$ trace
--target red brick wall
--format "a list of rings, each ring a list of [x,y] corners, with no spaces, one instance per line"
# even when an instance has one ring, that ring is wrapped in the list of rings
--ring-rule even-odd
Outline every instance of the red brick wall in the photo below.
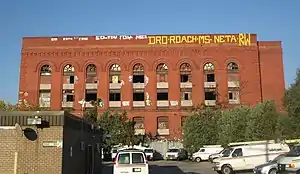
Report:
[[[107,109],[108,103],[108,92],[109,82],[108,78],[109,66],[115,63],[120,64],[122,69],[121,77],[125,83],[121,90],[121,97],[123,101],[130,101],[130,106],[123,109],[132,109],[132,93],[127,91],[132,91],[132,84],[128,81],[128,77],[132,74],[132,68],[135,63],[140,63],[144,65],[145,69],[145,75],[149,77],[149,82],[145,89],[149,94],[152,100],[152,106],[146,108],[146,112],[141,113],[147,119],[147,130],[152,131],[156,129],[156,116],[169,116],[170,126],[177,130],[180,123],[178,119],[181,114],[177,111],[173,110],[165,111],[156,111],[156,66],[160,63],[166,63],[169,68],[168,77],[170,89],[172,90],[169,94],[169,100],[180,100],[180,88],[179,84],[180,80],[179,66],[185,62],[189,63],[192,67],[192,80],[193,86],[192,95],[193,105],[202,104],[204,100],[204,82],[203,65],[208,62],[215,63],[216,80],[218,84],[218,91],[222,101],[227,101],[227,63],[234,61],[239,64],[240,70],[239,74],[241,86],[241,103],[248,105],[255,105],[263,99],[274,99],[280,104],[284,89],[284,80],[283,73],[282,56],[280,44],[273,45],[271,50],[267,44],[263,47],[257,44],[256,39],[256,35],[251,35],[252,42],[250,46],[241,47],[233,44],[223,44],[195,45],[197,44],[183,45],[153,46],[143,42],[136,43],[133,41],[127,40],[123,42],[106,40],[105,42],[89,41],[84,42],[76,41],[61,41],[53,42],[49,41],[50,38],[24,38],[22,55],[20,81],[20,92],[28,92],[27,101],[38,104],[39,76],[39,70],[42,65],[49,64],[52,66],[52,74],[51,109],[56,110],[61,110],[62,88],[62,68],[69,63],[75,67],[75,75],[79,78],[75,85],[75,109],[80,111],[81,107],[77,102],[84,97],[85,85],[85,72],[86,66],[90,63],[97,65],[97,73],[99,81],[98,88],[98,97],[103,99],[105,103],[103,110]],[[275,65],[280,68],[271,72],[271,66],[266,66],[266,64]],[[130,117],[137,115],[141,111],[130,111]],[[180,109],[179,106],[171,106],[170,109]],[[273,86],[273,90],[268,90],[268,86]]]
[[[271,42],[258,42],[260,59],[262,87],[262,92],[263,100],[275,100],[278,108],[283,110],[282,99],[284,95],[285,86],[284,75],[283,58],[282,53],[281,42],[279,41],[275,41]]]

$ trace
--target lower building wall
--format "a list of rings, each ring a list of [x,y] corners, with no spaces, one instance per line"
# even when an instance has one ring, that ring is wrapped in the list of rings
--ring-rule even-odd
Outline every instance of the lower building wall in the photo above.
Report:
[[[90,126],[83,123],[81,125],[76,123],[72,125],[70,122],[66,121],[66,125],[65,125],[63,134],[64,134],[63,160],[63,174],[91,174],[93,169],[95,174],[101,174],[102,170],[101,171],[102,163],[102,153],[100,148],[100,144],[101,138],[100,134],[95,132],[91,131]],[[92,164],[94,160],[94,165]]]
[[[54,127],[42,129],[37,130],[38,139],[34,141],[28,140],[24,135],[22,130],[12,128],[8,130],[6,125],[5,129],[0,129],[0,139],[1,137],[0,146],[1,149],[0,154],[1,165],[0,170],[0,174],[7,174],[11,173],[18,174],[57,174],[61,173],[62,169],[62,147],[43,147],[43,144],[47,142],[62,141],[62,137],[63,127],[61,126]],[[23,126],[22,129],[26,129]]]

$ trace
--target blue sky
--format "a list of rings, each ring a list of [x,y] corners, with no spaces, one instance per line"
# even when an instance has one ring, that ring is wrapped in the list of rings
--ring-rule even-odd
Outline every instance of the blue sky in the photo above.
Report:
[[[97,35],[120,34],[162,34],[195,33],[258,33],[258,40],[283,40],[283,45],[285,72],[285,78],[287,86],[292,82],[295,77],[296,68],[300,67],[300,57],[297,53],[300,49],[299,39],[300,23],[300,0],[289,1],[277,0],[253,0],[249,1],[233,0],[226,1],[222,0],[152,0],[148,1],[144,0],[79,0],[75,1],[67,0],[2,0],[0,3],[0,59],[2,63],[0,65],[0,78],[1,82],[0,91],[0,99],[15,102],[17,101],[21,43],[22,37],[27,36],[73,35]]]

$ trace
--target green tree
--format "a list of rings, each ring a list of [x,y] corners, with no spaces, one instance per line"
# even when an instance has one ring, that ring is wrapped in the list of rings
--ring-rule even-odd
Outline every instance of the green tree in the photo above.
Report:
[[[275,133],[277,132],[276,127],[277,129],[278,117],[278,113],[276,110],[275,103],[272,101],[266,101],[266,102],[258,104],[253,108],[252,108],[247,121],[247,125],[246,134],[248,139],[253,141],[258,140],[271,139],[275,139],[277,138]]]
[[[13,111],[17,110],[17,109],[16,105],[11,104],[10,102],[6,102],[2,100],[0,100],[0,111]]]
[[[300,69],[297,69],[296,76],[295,80],[286,91],[284,96],[283,101],[286,111],[288,112],[289,116],[296,117],[300,117]]]
[[[192,116],[188,117],[185,122],[183,126],[184,133],[183,136],[184,145],[187,150],[191,152],[193,152],[197,150],[204,145],[212,145],[217,143],[218,133],[218,121],[221,115],[221,111],[218,109],[207,107],[203,108],[200,108],[196,109]]]
[[[236,142],[245,141],[246,139],[246,135],[245,137],[248,118],[249,115],[251,110],[249,107],[248,107],[243,106],[239,107],[227,110],[224,111],[218,123],[219,129],[218,136],[218,140],[219,144],[226,145],[231,142]]]

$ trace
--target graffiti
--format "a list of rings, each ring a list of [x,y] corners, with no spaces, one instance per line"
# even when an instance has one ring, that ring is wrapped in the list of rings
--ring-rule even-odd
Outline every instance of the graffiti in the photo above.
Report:
[[[170,36],[148,36],[148,44],[152,45],[155,44],[161,45],[176,44],[211,44],[216,43],[214,44],[231,43],[237,44],[240,46],[249,46],[251,45],[251,41],[250,34],[240,34],[236,35],[213,35],[215,36],[207,35],[201,35],[197,36],[193,35],[187,36],[176,35]]]
[[[63,41],[71,41],[75,40],[82,41],[88,41],[88,37],[81,37],[76,36],[72,37],[64,37],[60,39]],[[59,38],[55,37],[54,38],[50,38],[51,41],[59,41]]]
[[[147,39],[147,35],[114,35],[110,36],[95,36],[95,40],[142,40]]]
[[[145,102],[146,106],[151,106],[152,104],[150,97],[148,92],[146,92],[146,98]]]
[[[149,82],[149,79],[145,74],[144,79],[144,86],[146,87]]]
[[[133,76],[129,76],[129,82],[132,82],[133,80]]]

